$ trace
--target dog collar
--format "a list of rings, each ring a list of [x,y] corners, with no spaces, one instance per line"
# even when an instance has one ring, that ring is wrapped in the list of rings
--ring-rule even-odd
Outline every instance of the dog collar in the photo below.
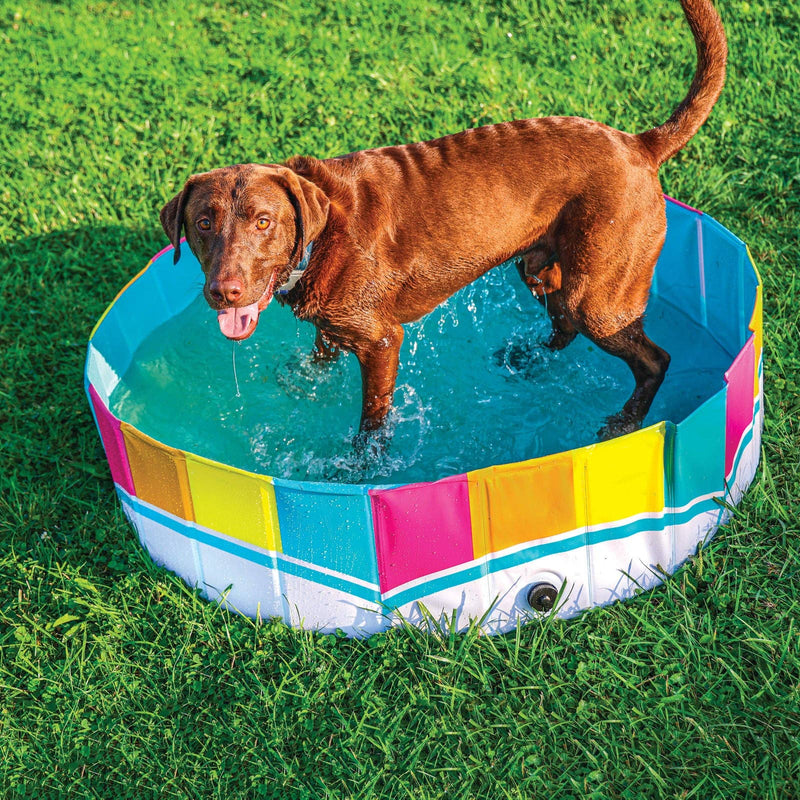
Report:
[[[293,289],[297,282],[299,281],[308,265],[313,248],[313,241],[306,248],[302,259],[298,265],[291,273],[287,281],[276,290],[275,294],[283,296]]]

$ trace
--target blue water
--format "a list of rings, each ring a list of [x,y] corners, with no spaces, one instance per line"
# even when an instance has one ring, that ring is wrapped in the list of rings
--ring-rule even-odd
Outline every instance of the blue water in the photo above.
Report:
[[[284,478],[355,483],[400,483],[431,480],[486,466],[517,461],[591,444],[607,416],[619,410],[633,389],[633,379],[624,362],[604,353],[581,335],[562,352],[552,352],[544,346],[551,328],[545,312],[522,284],[512,265],[495,269],[414,324],[407,325],[392,413],[387,421],[392,433],[390,446],[357,456],[351,444],[360,416],[360,375],[356,357],[344,353],[336,363],[320,365],[311,362],[314,327],[296,320],[289,309],[274,303],[263,313],[254,336],[237,344],[222,337],[215,316],[201,297],[146,339],[111,397],[111,412],[149,435],[169,445],[244,469]],[[650,337],[672,354],[672,364],[645,423],[681,420],[722,386],[722,376],[732,359],[705,331],[676,309],[654,297],[644,324]]]

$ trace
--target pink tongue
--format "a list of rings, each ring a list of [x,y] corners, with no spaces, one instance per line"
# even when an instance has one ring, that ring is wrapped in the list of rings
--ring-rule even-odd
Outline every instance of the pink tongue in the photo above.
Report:
[[[229,308],[218,311],[218,321],[222,334],[229,338],[238,338],[244,336],[252,324],[257,322],[259,314],[258,302],[239,308]]]

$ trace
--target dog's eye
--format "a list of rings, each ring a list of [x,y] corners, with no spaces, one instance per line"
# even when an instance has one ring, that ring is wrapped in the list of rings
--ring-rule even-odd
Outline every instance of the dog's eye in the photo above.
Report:
[[[262,217],[257,220],[256,225],[257,229],[262,231],[267,229],[270,224],[270,220],[264,217]]]
[[[196,222],[198,229],[204,231],[208,231],[211,227],[211,223],[209,219],[205,218],[201,218]]]

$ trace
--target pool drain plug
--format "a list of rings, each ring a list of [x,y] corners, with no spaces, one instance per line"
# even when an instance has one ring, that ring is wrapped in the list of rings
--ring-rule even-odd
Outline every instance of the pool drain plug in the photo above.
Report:
[[[546,583],[537,583],[530,587],[528,591],[527,598],[529,604],[534,611],[545,613],[551,611],[555,603],[558,593],[557,589],[552,584]]]

